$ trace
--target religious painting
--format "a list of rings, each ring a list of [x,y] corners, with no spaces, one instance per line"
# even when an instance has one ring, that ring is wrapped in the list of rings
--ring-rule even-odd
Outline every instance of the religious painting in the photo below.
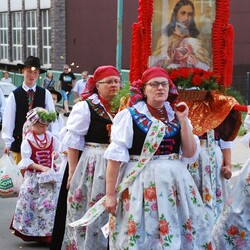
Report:
[[[130,81],[139,79],[143,71],[150,66],[160,66],[167,69],[180,68],[198,68],[209,72],[213,72],[220,76],[220,84],[226,86],[230,86],[232,79],[233,57],[233,47],[234,33],[232,25],[228,24],[229,16],[229,0],[139,0],[138,22],[133,24],[132,31],[131,61],[130,66]]]
[[[149,58],[149,66],[157,65],[166,68],[177,68],[181,67],[196,68],[200,68],[207,71],[213,69],[212,60],[212,49],[211,45],[212,41],[212,27],[215,17],[215,0],[206,1],[184,0],[159,0],[154,1],[152,23],[152,54]]]

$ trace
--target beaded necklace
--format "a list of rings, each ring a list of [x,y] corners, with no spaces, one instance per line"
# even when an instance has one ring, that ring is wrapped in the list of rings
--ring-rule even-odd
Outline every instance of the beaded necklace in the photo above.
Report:
[[[106,112],[107,111],[113,118],[117,112],[116,112],[110,104],[111,103],[105,100],[99,95],[99,97],[100,101],[105,108]]]
[[[36,143],[39,148],[42,149],[46,148],[47,146],[47,144],[48,142],[46,133],[44,133],[44,139],[42,139],[42,140],[38,138],[36,134],[35,134],[33,130],[33,135]]]
[[[164,105],[163,108],[155,108],[151,106],[147,103],[147,106],[149,111],[156,119],[160,120],[166,124],[168,121],[168,117],[167,112]]]

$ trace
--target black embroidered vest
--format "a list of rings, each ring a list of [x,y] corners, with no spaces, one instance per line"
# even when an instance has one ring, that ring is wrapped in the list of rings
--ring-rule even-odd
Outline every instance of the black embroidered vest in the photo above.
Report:
[[[19,153],[22,140],[22,132],[23,126],[26,120],[26,115],[28,111],[28,100],[26,91],[21,86],[16,89],[13,92],[15,99],[16,104],[15,125],[13,133],[14,141],[11,146],[11,151]],[[33,104],[32,108],[39,107],[45,108],[45,89],[41,87],[37,86],[36,87],[36,92],[35,92]]]
[[[146,115],[142,114],[141,114],[134,108],[129,108],[129,110],[132,116],[133,120],[133,131],[134,129],[133,142],[132,146],[129,150],[130,155],[140,155],[141,153],[142,147],[148,131],[152,123],[152,122]],[[180,125],[178,120],[176,116],[172,121],[167,123],[164,137],[158,149],[155,154],[156,155],[166,155],[174,153],[179,153],[180,145]]]
[[[91,99],[87,99],[85,100],[88,104],[90,109],[90,120],[91,120],[88,131],[87,135],[85,136],[85,140],[86,142],[90,142],[104,144],[108,144],[109,142],[109,135],[108,128],[109,124],[112,124],[112,122],[102,106],[99,104],[94,104]]]

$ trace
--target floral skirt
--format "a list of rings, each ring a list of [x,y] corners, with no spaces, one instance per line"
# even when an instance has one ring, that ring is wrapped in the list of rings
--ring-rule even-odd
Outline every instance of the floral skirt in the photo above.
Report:
[[[237,181],[233,188],[231,196],[226,203],[222,213],[214,227],[213,233],[214,241],[217,250],[223,249],[224,250],[250,250],[250,158],[248,160],[237,178]]]
[[[223,163],[223,159],[222,152],[219,146],[215,142],[213,152],[210,152],[207,146],[207,140],[201,140],[201,149],[199,157],[197,162],[189,166],[189,170],[197,186],[205,206],[208,217],[209,222],[210,232],[212,232],[214,225],[222,211],[225,203],[229,196],[231,189],[230,181],[225,179],[221,174],[221,168]]]
[[[46,242],[46,239],[36,240],[40,237],[51,237],[54,224],[55,213],[57,205],[58,197],[61,183],[47,183],[39,184],[37,174],[36,172],[25,171],[24,180],[22,185],[20,189],[20,193],[18,198],[11,228],[17,232],[15,234],[25,240],[29,240],[40,241]]]
[[[117,209],[117,217],[110,216],[110,249],[125,249],[156,250],[160,249],[177,250],[193,250],[212,249],[211,236],[208,229],[208,224],[203,204],[196,186],[190,174],[183,163],[179,160],[166,160],[163,155],[153,159],[148,163],[130,186],[124,191],[119,199]],[[131,160],[128,164],[124,164],[121,168],[121,173],[118,181],[122,181],[132,170],[137,162]]]
[[[70,188],[68,192],[67,205],[67,211],[66,224],[62,249],[87,250],[98,250],[107,249],[108,241],[104,236],[101,229],[108,221],[108,213],[104,212],[96,221],[87,227],[70,227],[68,224],[81,218],[89,208],[105,195],[106,189],[105,183],[106,177],[106,168],[107,162],[103,157],[104,152],[108,146],[104,145],[91,143],[92,144],[86,144],[78,163],[75,172],[71,181]]]

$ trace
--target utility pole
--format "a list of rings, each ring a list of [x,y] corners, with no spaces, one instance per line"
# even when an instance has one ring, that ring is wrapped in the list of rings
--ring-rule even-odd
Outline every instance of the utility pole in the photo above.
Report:
[[[123,12],[123,0],[117,0],[117,39],[116,56],[116,68],[117,68],[119,72],[121,72],[121,68],[122,50],[122,30]]]

